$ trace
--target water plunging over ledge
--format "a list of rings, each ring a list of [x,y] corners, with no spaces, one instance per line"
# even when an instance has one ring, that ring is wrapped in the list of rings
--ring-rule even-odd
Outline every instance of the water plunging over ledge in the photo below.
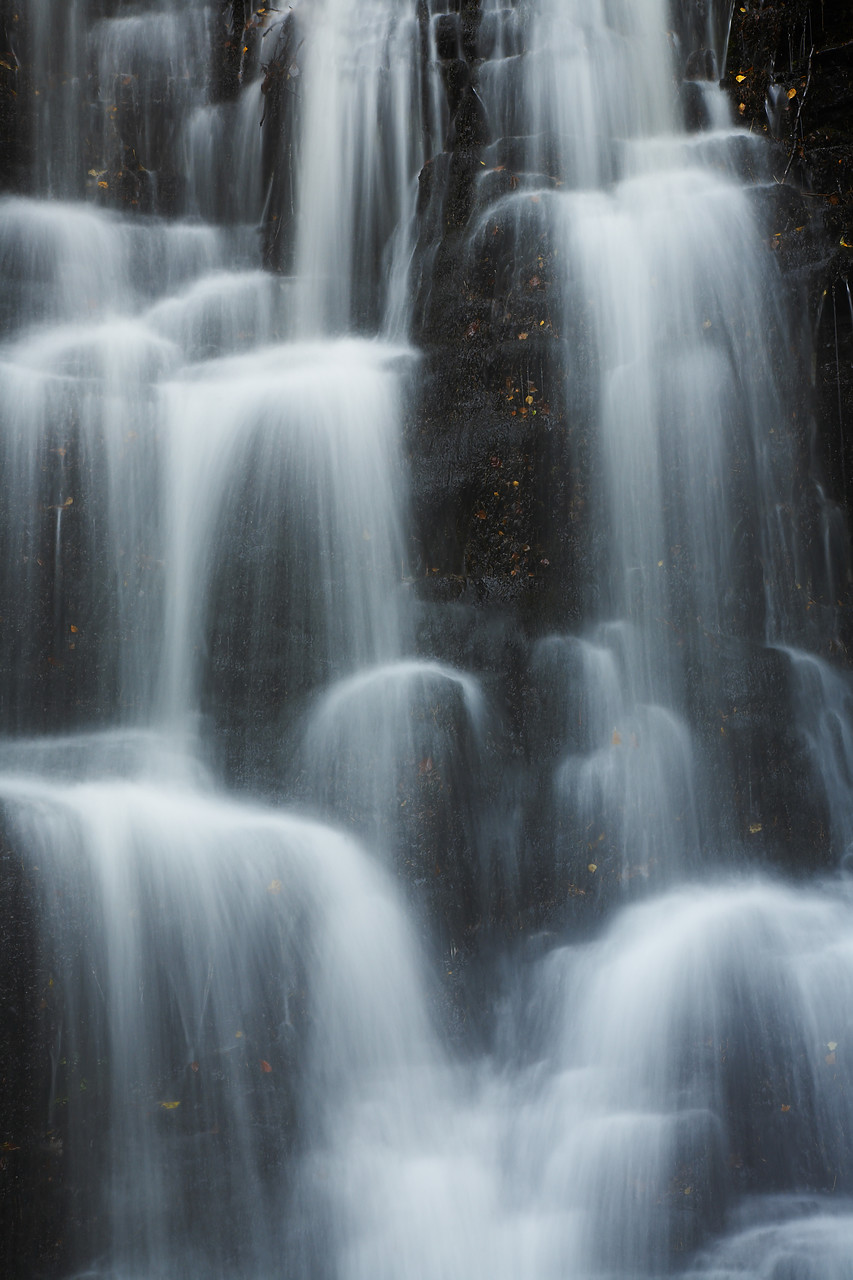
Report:
[[[687,0],[298,1],[287,9],[151,0],[32,0],[25,30],[34,160],[27,193],[0,198],[0,474],[1,859],[10,921],[10,1124],[2,1150],[45,1213],[12,1207],[10,1275],[111,1280],[574,1280],[654,1277],[849,1280],[853,1216],[853,895],[853,695],[847,670],[826,657],[837,631],[837,554],[808,531],[833,523],[818,485],[804,519],[791,316],[752,198],[767,180],[761,143],[734,127],[718,87],[732,6]],[[540,415],[557,522],[573,550],[540,596],[528,542],[509,552],[506,596],[461,581],[442,599],[419,555],[410,517],[429,428],[427,364],[449,278],[470,308],[459,343],[494,325],[486,414]],[[491,452],[465,490],[479,528],[519,486]],[[548,304],[533,332],[514,323],[509,300],[520,287]],[[514,386],[517,353],[537,352],[539,385]],[[214,72],[226,35],[231,80]]]

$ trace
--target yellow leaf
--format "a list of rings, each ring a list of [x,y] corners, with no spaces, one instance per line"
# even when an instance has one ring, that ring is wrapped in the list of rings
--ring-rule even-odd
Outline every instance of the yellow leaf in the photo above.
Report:
[[[793,99],[796,95],[797,91],[796,87],[791,87],[787,92],[787,96],[789,100]]]
[[[762,823],[754,822],[749,824],[749,830],[751,834],[759,833],[762,829]]]
[[[105,181],[102,180],[98,182],[98,187],[103,189],[107,189],[109,184]]]
[[[529,337],[527,332],[520,332],[518,335],[518,339],[521,340],[525,340]]]
[[[746,75],[740,74],[735,77],[737,83],[742,83],[746,79]]]
[[[782,1104],[781,1107],[782,1112],[788,1112],[792,1109],[791,1108],[789,1104]]]
[[[833,1053],[837,1048],[837,1042],[827,1042],[827,1048]]]
[[[161,1101],[159,1104],[162,1109],[167,1110],[173,1110],[177,1108],[181,1105],[179,1100],[177,1101]]]
[[[282,890],[282,882],[277,879],[273,879],[267,887],[267,892],[273,895],[279,894]]]
[[[597,864],[591,862],[588,866],[588,871],[593,874],[597,871]]]

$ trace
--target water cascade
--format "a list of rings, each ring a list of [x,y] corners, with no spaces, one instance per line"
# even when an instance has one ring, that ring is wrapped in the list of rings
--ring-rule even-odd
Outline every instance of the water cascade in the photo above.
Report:
[[[285,9],[233,0],[30,0],[18,46],[31,85],[21,123],[31,161],[23,189],[0,198],[0,476],[0,859],[6,902],[2,1176],[10,1178],[6,1275],[47,1280],[519,1280],[678,1276],[686,1280],[851,1280],[853,1197],[853,686],[840,661],[845,530],[805,457],[796,318],[766,240],[774,183],[764,142],[736,125],[720,88],[732,7],[726,0],[299,0]],[[435,352],[482,352],[471,382],[485,407],[441,453]],[[472,568],[493,525],[492,576]],[[412,512],[425,508],[439,533],[424,537]],[[452,485],[469,458],[462,512]],[[445,396],[475,394],[447,372]]]

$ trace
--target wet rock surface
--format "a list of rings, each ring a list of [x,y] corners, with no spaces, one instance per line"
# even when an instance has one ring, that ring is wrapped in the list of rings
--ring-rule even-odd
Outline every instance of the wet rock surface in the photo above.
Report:
[[[818,440],[817,461],[836,501],[849,508],[853,437],[853,332],[849,282],[853,261],[853,63],[853,5],[843,0],[831,4],[802,0],[734,6],[726,72],[723,82],[738,115],[751,131],[766,136],[773,159],[774,190],[770,194],[769,246],[798,294],[801,314],[808,319],[808,336],[814,344],[813,399],[812,405]]]
[[[529,138],[495,136],[479,83],[489,62],[525,54],[524,6],[482,12],[477,0],[461,0],[436,22],[435,45],[445,97],[444,130],[420,176],[413,265],[414,341],[423,354],[417,392],[407,418],[404,443],[411,506],[410,565],[419,651],[483,675],[505,727],[486,747],[502,760],[514,799],[484,770],[495,808],[513,815],[512,839],[523,875],[490,896],[475,881],[465,860],[468,835],[445,818],[449,780],[430,754],[411,757],[402,842],[413,849],[412,899],[449,925],[441,944],[475,968],[485,933],[591,929],[623,892],[624,871],[614,851],[598,850],[566,820],[555,838],[543,816],[553,802],[553,774],[570,748],[573,705],[554,706],[534,655],[538,640],[579,627],[581,597],[591,578],[588,500],[591,445],[583,417],[586,371],[576,365],[588,318],[570,315],[553,268],[555,246],[535,220],[536,203],[566,179],[553,164],[528,172]],[[783,359],[804,387],[797,404],[801,473],[794,479],[800,515],[816,545],[833,538],[833,563],[847,560],[843,522],[823,519],[853,507],[853,295],[853,4],[801,0],[735,6],[723,83],[744,126],[765,137],[773,178],[752,193],[802,327]],[[790,673],[784,657],[744,640],[726,654],[726,680],[689,710],[709,772],[726,769],[720,740],[736,741],[743,770],[734,781],[733,856],[804,872],[830,863],[829,819],[811,784],[808,761],[780,710],[790,697]],[[13,851],[1,850],[10,889],[4,950],[14,958],[5,993],[2,1084],[15,1103],[0,1158],[8,1248],[22,1278],[54,1274],[63,1265],[62,1127],[45,1137],[41,1120],[57,1032],[50,978],[32,952],[32,893]],[[217,38],[212,93],[223,102],[235,98],[245,58],[263,59],[264,175],[270,194],[261,235],[264,265],[283,273],[292,265],[292,170],[286,162],[298,119],[299,44],[286,24],[273,51],[261,48],[248,5],[234,2]],[[30,730],[97,719],[105,681],[91,670],[85,633],[69,640],[76,600],[58,626],[50,605],[52,516],[46,512],[39,561],[39,632],[11,642],[6,661],[19,670],[10,716]],[[143,153],[130,98],[118,93],[111,151],[87,156],[92,198],[118,208],[172,214],[184,208],[180,163],[165,141],[159,154]],[[24,14],[0,5],[0,166],[5,190],[26,190],[30,165],[28,103],[37,86],[22,57]],[[242,696],[250,676],[262,690],[250,712],[271,735],[288,695],[272,668],[214,653],[218,687]],[[271,747],[246,766],[249,710],[219,725],[224,770],[237,785],[272,791],[280,758]],[[772,1081],[758,1107],[766,1134],[743,1139],[755,1149],[734,1174],[752,1189],[773,1189],[755,1151],[773,1151],[785,1081]],[[689,128],[708,125],[697,83],[714,81],[718,71],[707,49],[690,48],[680,87]],[[846,578],[829,581],[817,562],[802,575],[803,609],[817,613],[849,598]],[[446,997],[460,1023],[472,1020],[476,977]],[[85,556],[85,503],[69,515],[72,562]],[[713,1206],[685,1205],[685,1214],[716,1214],[715,1174],[694,1173]],[[758,1082],[742,1093],[731,1083],[731,1111],[755,1115]],[[524,224],[508,216],[505,197],[529,191],[531,219]],[[842,658],[851,639],[844,613],[829,656]],[[38,1069],[22,1071],[19,1046],[23,1041]],[[36,1223],[32,1188],[48,1188]],[[148,174],[155,166],[162,174],[155,201]],[[682,1249],[695,1237],[688,1221]],[[15,605],[4,589],[4,613]]]

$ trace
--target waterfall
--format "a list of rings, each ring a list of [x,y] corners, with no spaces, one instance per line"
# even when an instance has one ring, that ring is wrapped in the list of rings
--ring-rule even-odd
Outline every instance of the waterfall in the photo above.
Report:
[[[11,1179],[5,1272],[17,1280],[519,1280],[849,1279],[853,1218],[853,895],[853,691],[838,653],[845,530],[806,454],[795,312],[767,238],[775,187],[764,141],[740,128],[720,87],[733,6],[723,0],[298,0],[284,8],[240,0],[31,0],[20,26],[25,183],[0,197],[0,814],[0,878],[5,896],[2,1176]]]

